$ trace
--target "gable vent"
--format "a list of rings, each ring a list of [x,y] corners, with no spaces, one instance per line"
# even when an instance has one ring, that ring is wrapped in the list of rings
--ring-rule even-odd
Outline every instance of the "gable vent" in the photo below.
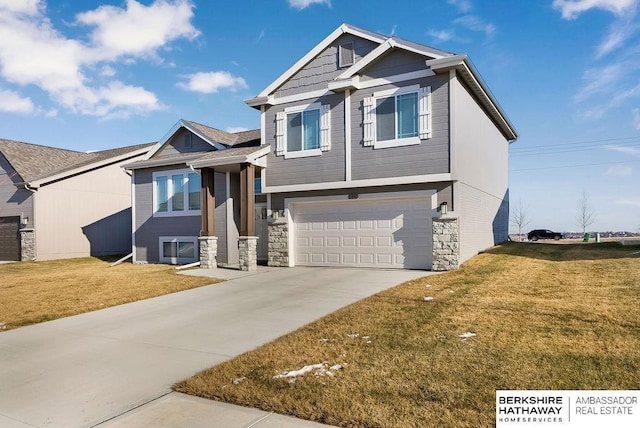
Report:
[[[192,134],[188,132],[184,134],[184,148],[190,149],[191,147],[192,149]]]
[[[354,44],[353,42],[350,42],[339,45],[339,53],[338,51],[339,59],[339,68],[350,66],[354,64],[355,59]]]

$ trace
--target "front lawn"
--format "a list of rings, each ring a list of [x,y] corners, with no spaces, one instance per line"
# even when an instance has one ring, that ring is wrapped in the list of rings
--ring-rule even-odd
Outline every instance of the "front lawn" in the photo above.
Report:
[[[339,426],[360,427],[491,427],[495,422],[495,391],[499,389],[640,389],[640,258],[635,248],[611,243],[566,245],[511,243],[493,249],[470,260],[458,271],[411,281],[350,306],[249,353],[205,371],[174,386],[177,391]],[[302,376],[287,372],[322,363]]]
[[[0,332],[13,328],[41,322],[171,293],[218,282],[216,279],[176,275],[174,267],[164,265],[135,265],[127,263],[109,267],[109,262],[94,258],[73,259],[35,262],[12,263],[0,265]]]

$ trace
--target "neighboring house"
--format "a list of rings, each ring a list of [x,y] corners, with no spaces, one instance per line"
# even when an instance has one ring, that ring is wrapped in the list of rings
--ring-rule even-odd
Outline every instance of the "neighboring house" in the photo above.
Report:
[[[181,120],[144,160],[129,166],[134,171],[134,255],[136,261],[184,263],[200,259],[203,267],[215,267],[217,263],[254,269],[255,253],[273,266],[344,266],[451,270],[483,249],[508,239],[508,147],[518,134],[465,55],[456,55],[394,37],[389,37],[343,24],[247,104],[261,111],[260,137],[251,130],[252,139]],[[252,183],[257,176],[266,206],[257,210]],[[196,203],[198,184],[203,190],[200,204]],[[268,219],[268,237],[262,234]]]
[[[121,166],[145,155],[152,146],[148,144],[90,153],[86,153],[0,139],[0,260],[41,260],[67,258],[95,255],[128,254],[131,247],[131,178]]]

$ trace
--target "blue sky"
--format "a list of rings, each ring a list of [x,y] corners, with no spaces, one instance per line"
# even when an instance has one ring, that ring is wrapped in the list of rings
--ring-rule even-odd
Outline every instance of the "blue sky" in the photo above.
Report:
[[[585,190],[597,217],[592,230],[639,230],[640,221],[640,0],[547,0],[525,1],[457,0],[248,0],[240,1],[170,0],[87,1],[0,0],[0,138],[86,151],[159,140],[181,117],[230,131],[259,127],[259,114],[242,102],[258,93],[343,22],[457,53],[467,53],[519,132],[520,139],[511,146],[510,180],[512,205],[522,203],[531,220],[526,229],[541,227],[567,231],[580,229],[574,220],[578,199]]]

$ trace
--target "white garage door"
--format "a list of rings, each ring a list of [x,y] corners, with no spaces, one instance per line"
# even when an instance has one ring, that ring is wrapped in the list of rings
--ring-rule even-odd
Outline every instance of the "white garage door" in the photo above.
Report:
[[[346,201],[322,203],[304,203],[294,204],[293,211],[295,230],[294,240],[296,265],[321,266],[348,266],[390,268],[430,269],[432,261],[431,214],[430,200],[426,197],[412,199],[398,199]]]

